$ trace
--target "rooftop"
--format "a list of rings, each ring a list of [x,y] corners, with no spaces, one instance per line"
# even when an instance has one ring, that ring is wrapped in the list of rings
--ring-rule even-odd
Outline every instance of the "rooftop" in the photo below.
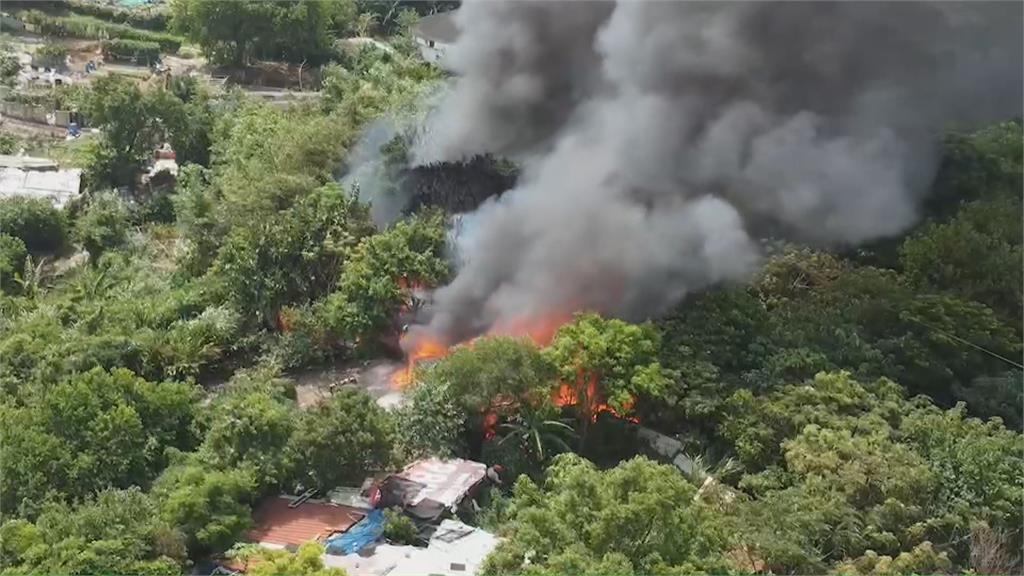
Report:
[[[0,198],[17,197],[42,198],[50,200],[59,209],[80,194],[81,170],[77,169],[44,171],[0,167]]]
[[[460,33],[456,25],[454,16],[456,11],[451,11],[438,13],[423,17],[412,27],[412,34],[423,39],[448,44],[454,43]]]
[[[307,501],[293,509],[289,507],[293,500],[288,497],[276,497],[265,500],[254,515],[254,527],[248,534],[248,539],[252,542],[285,546],[291,545],[298,546],[304,543],[321,539],[333,533],[346,531],[363,517],[364,513],[356,508],[324,502]]]

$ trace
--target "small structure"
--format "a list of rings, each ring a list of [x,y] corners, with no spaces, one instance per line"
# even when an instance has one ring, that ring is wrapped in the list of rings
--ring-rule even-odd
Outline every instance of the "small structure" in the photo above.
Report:
[[[295,499],[287,496],[266,499],[254,514],[254,527],[247,535],[249,541],[271,548],[297,547],[304,543],[314,541],[323,541],[333,534],[346,531],[364,517],[365,511],[356,508],[320,501],[308,500],[297,506],[291,507]]]
[[[459,31],[455,21],[456,10],[433,14],[422,18],[412,27],[411,32],[419,47],[421,55],[427,62],[438,63],[442,60],[447,50],[458,39]]]
[[[147,171],[140,176],[140,180],[143,185],[149,186],[151,190],[158,189],[172,188],[176,182],[179,171],[179,166],[176,160],[176,154],[169,144],[165,142],[160,148],[154,151],[152,160]]]
[[[61,208],[80,194],[81,176],[82,171],[78,169],[57,170],[53,169],[44,169],[0,168],[0,198],[22,197],[35,198],[42,198],[50,200],[55,207]]]
[[[500,540],[490,533],[455,520],[446,519],[437,527],[426,548],[381,544],[363,554],[348,554],[343,556],[325,555],[323,559],[326,566],[342,568],[351,576],[373,576],[419,574],[454,576],[471,576],[477,572],[485,559],[494,549]]]
[[[462,459],[441,460],[436,458],[415,461],[401,471],[386,478],[381,487],[381,502],[383,506],[400,506],[413,517],[427,521],[433,521],[441,517],[445,512],[455,510],[462,501],[479,487],[485,478],[487,468],[484,464]]]

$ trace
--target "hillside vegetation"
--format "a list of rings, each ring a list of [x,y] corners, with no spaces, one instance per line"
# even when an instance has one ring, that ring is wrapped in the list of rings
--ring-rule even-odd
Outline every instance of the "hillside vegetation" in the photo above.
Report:
[[[387,226],[374,225],[368,204],[338,182],[365,127],[384,114],[410,114],[444,75],[419,59],[405,36],[393,52],[370,46],[343,57],[329,56],[318,31],[304,43],[230,41],[221,28],[264,20],[261,10],[279,10],[276,26],[298,26],[308,19],[337,23],[339,4],[175,1],[171,25],[227,63],[259,57],[329,61],[321,102],[281,110],[232,91],[216,98],[192,78],[177,78],[156,89],[109,75],[74,97],[100,132],[83,153],[88,192],[64,211],[40,201],[0,199],[0,573],[179,574],[197,561],[230,549],[250,526],[253,507],[266,495],[359,484],[365,476],[429,455],[462,457],[504,465],[508,482],[492,491],[471,521],[505,537],[485,564],[485,574],[894,573],[1017,573],[1021,570],[1024,446],[1022,415],[1022,126],[1019,119],[946,133],[943,159],[917,225],[903,236],[856,249],[829,250],[773,243],[760,274],[741,285],[722,285],[689,297],[663,316],[636,324],[588,313],[575,315],[543,346],[526,339],[486,336],[416,370],[404,407],[386,411],[362,390],[342,389],[314,408],[299,409],[290,375],[301,369],[397,354],[392,345],[413,286],[437,287],[451,278],[446,214],[434,207],[416,210]],[[152,193],[134,188],[149,153],[166,139],[183,165],[173,191]],[[637,434],[638,424],[677,439],[692,465],[685,471],[661,460]],[[273,554],[266,573],[316,572],[317,550],[305,547],[299,554]],[[112,41],[178,42],[165,32],[107,29]],[[83,16],[45,22],[57,32],[92,23]],[[50,268],[81,249],[89,258],[76,267]],[[356,2],[353,18],[380,6]]]

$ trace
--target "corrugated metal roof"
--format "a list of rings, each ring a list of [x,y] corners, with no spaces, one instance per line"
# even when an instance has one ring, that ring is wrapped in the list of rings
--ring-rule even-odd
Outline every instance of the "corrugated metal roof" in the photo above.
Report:
[[[432,500],[446,507],[456,504],[478,483],[485,477],[487,466],[481,463],[460,459],[441,460],[436,458],[431,458],[412,463],[395,476],[424,485],[423,489],[411,499],[410,505],[415,505],[424,500]]]
[[[329,503],[308,501],[295,508],[288,508],[293,499],[284,497],[266,499],[253,516],[255,526],[247,535],[251,542],[296,546],[323,538],[335,532],[344,532],[365,516],[359,509]]]

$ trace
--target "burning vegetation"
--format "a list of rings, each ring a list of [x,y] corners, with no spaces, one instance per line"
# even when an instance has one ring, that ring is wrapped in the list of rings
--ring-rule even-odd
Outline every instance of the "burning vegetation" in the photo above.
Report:
[[[559,312],[539,316],[514,318],[496,323],[481,336],[452,344],[419,326],[403,331],[399,342],[405,353],[405,366],[393,374],[391,381],[395,388],[405,388],[414,382],[417,368],[425,362],[437,361],[447,357],[460,347],[473,347],[483,338],[507,337],[525,340],[540,348],[546,362],[554,369],[550,376],[550,385],[540,397],[528,399],[533,405],[548,399],[558,409],[572,408],[583,422],[596,422],[600,414],[606,413],[616,418],[636,423],[639,419],[633,412],[638,394],[644,391],[635,387],[634,378],[622,378],[619,362],[630,362],[632,367],[648,367],[655,381],[668,377],[653,360],[652,332],[617,320],[605,320],[595,315]],[[503,394],[485,400],[487,405],[482,408],[483,431],[486,438],[492,438],[504,412],[526,399]],[[399,284],[403,291],[411,292],[413,285],[403,279]],[[619,374],[618,378],[603,375]]]

